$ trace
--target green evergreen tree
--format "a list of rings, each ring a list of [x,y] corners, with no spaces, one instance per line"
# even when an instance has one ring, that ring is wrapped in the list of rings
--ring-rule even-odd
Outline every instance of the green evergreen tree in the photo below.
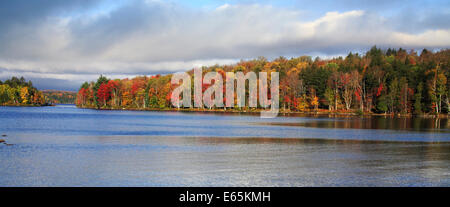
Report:
[[[414,96],[415,101],[414,104],[414,113],[417,114],[421,114],[422,112],[422,96],[423,88],[423,84],[421,81],[417,87],[417,91],[415,95]]]

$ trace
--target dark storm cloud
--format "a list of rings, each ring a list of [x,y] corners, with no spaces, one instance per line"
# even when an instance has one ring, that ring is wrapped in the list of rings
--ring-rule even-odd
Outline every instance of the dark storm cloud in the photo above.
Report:
[[[102,1],[96,0],[48,0],[15,0],[11,1],[0,1],[0,31],[5,29],[9,26],[17,24],[35,24],[50,16],[55,15],[67,14],[73,11],[86,9],[96,5]]]
[[[420,11],[408,9],[402,12],[395,17],[391,23],[394,28],[395,26],[398,30],[416,34],[427,30],[450,29],[450,10],[442,11],[437,10],[431,11]]]
[[[70,46],[71,48],[76,49],[85,54],[94,54],[101,52],[117,42],[145,28],[145,31],[149,31],[148,35],[151,35],[152,30],[156,32],[164,27],[164,24],[168,22],[166,15],[167,13],[164,9],[163,5],[157,4],[146,4],[141,1],[134,1],[131,3],[127,4],[119,9],[115,10],[104,16],[97,17],[91,21],[87,21],[84,19],[76,19],[69,24],[71,35],[75,37]]]
[[[80,86],[80,82],[78,81],[60,79],[50,78],[32,78],[28,79],[31,80],[36,88],[40,90],[48,89],[57,90],[72,91],[76,91],[78,90]]]

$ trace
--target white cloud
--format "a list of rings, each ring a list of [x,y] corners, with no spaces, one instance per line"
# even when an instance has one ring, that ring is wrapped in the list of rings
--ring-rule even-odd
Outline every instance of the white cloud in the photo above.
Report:
[[[303,20],[301,12],[291,9],[256,4],[248,5],[233,5],[225,4],[212,10],[195,10],[156,1],[133,1],[107,13],[101,12],[92,14],[68,16],[49,16],[31,24],[9,24],[6,32],[0,35],[0,68],[4,68],[0,77],[18,73],[40,78],[44,77],[71,80],[79,80],[93,77],[97,74],[121,75],[167,73],[190,69],[195,66],[231,63],[237,60],[261,56],[274,57],[285,55],[321,54],[326,55],[341,54],[353,50],[368,48],[374,45],[395,47],[434,48],[445,48],[450,46],[450,28],[432,29],[414,33],[401,30],[392,25],[392,19],[362,10],[356,10],[344,12],[329,12],[314,20]]]

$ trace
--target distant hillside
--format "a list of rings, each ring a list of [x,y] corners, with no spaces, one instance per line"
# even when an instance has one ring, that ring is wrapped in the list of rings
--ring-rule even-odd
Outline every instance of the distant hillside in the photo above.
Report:
[[[75,102],[76,96],[76,92],[68,91],[48,90],[42,90],[43,93],[45,97],[45,99],[47,103],[60,104],[74,104]]]

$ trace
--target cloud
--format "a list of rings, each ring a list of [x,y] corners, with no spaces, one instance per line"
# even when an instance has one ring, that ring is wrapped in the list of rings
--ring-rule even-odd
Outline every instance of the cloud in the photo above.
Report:
[[[175,72],[189,69],[195,66],[232,63],[240,59],[253,58],[260,56],[275,57],[283,55],[292,56],[307,54],[317,54],[328,56],[367,49],[374,45],[385,47],[424,48],[446,48],[450,46],[450,26],[447,21],[436,21],[449,16],[448,9],[433,13],[421,12],[419,18],[407,18],[411,15],[408,9],[394,15],[382,15],[377,12],[360,9],[345,11],[329,11],[313,19],[305,18],[305,11],[293,8],[274,6],[263,4],[224,4],[213,9],[198,9],[190,8],[174,3],[165,3],[157,1],[143,1],[135,0],[108,7],[101,1],[69,1],[41,1],[38,8],[42,7],[42,11],[36,11],[21,1],[16,4],[1,5],[0,13],[0,72],[0,78],[22,74],[37,80],[51,79],[66,80],[79,83],[83,80],[93,80],[99,74],[112,75],[119,77],[138,75]],[[12,12],[1,13],[7,11],[10,6]]]

